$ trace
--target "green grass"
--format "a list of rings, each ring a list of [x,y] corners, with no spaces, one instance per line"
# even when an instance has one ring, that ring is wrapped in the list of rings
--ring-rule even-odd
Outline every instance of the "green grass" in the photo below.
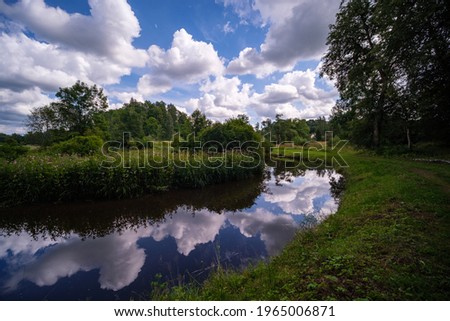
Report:
[[[251,159],[244,155],[227,153],[213,156],[201,153],[189,154],[164,153],[160,150],[143,152],[145,151],[131,151],[111,153],[109,157],[97,156],[88,157],[34,154],[23,157],[11,162],[0,160],[0,206],[4,207],[41,202],[79,200],[132,198],[151,193],[186,187],[193,188],[200,188],[212,184],[245,179],[262,174],[263,169],[262,162],[256,157]]]
[[[450,166],[446,164],[423,163],[403,158],[383,158],[347,149],[342,155],[350,167],[341,169],[346,177],[346,187],[338,212],[314,229],[300,232],[281,254],[269,263],[247,268],[241,271],[218,270],[201,286],[190,284],[154,292],[152,299],[192,300],[450,300]]]

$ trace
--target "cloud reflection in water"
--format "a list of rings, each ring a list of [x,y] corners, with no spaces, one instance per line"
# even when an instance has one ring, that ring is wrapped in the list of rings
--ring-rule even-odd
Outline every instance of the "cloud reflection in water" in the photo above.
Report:
[[[250,208],[234,211],[226,211],[219,213],[206,209],[194,210],[188,205],[179,207],[159,223],[127,229],[101,237],[84,239],[76,233],[71,233],[65,237],[51,239],[41,236],[31,236],[24,231],[0,238],[0,270],[8,279],[0,278],[0,284],[8,293],[19,289],[21,281],[28,280],[40,287],[55,285],[61,278],[70,277],[79,272],[99,269],[98,281],[101,289],[117,291],[132,284],[138,277],[140,272],[146,270],[146,264],[152,265],[157,258],[151,256],[155,248],[142,248],[137,242],[142,239],[151,238],[158,243],[171,238],[176,244],[178,254],[189,257],[197,247],[214,242],[224,229],[231,226],[246,238],[259,238],[269,256],[277,255],[287,243],[291,240],[301,224],[301,219],[310,214],[317,221],[336,211],[337,205],[330,193],[330,178],[340,176],[336,174],[318,176],[315,171],[306,171],[303,176],[293,177],[280,183],[279,177],[273,175],[266,183],[266,192],[262,193]],[[220,246],[226,250],[227,242],[222,240]]]

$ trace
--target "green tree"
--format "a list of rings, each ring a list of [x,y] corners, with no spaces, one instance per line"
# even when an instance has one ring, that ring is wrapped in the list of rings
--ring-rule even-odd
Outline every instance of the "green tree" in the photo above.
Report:
[[[351,135],[351,138],[362,145],[378,147],[383,143],[395,143],[406,142],[411,145],[411,129],[429,128],[421,131],[431,139],[445,136],[449,133],[450,111],[447,98],[450,85],[450,52],[449,47],[450,31],[448,2],[441,1],[415,0],[406,1],[398,0],[377,1],[373,0],[350,0],[342,2],[335,24],[331,26],[328,38],[328,50],[323,59],[322,74],[326,74],[335,80],[341,97],[334,109],[332,120],[333,126]]]
[[[31,132],[47,133],[54,132],[61,132],[72,133],[81,135],[85,134],[88,129],[92,129],[95,125],[95,114],[102,111],[106,110],[108,106],[106,97],[103,93],[103,90],[95,85],[91,86],[79,81],[71,87],[62,88],[54,95],[60,100],[41,107],[34,108],[28,118],[27,125]]]
[[[77,81],[72,87],[60,88],[55,96],[59,99],[59,116],[66,126],[69,131],[76,132],[83,135],[87,129],[94,127],[94,117],[95,113],[106,110],[108,107],[107,98],[103,93],[103,89],[96,86],[97,85],[89,86],[83,82]]]
[[[122,131],[130,133],[133,138],[137,139],[141,139],[145,135],[144,131],[145,111],[143,104],[135,100],[131,100],[130,103],[124,105],[120,110],[122,126]]]
[[[295,129],[297,137],[298,136],[304,138],[308,138],[309,136],[309,132],[310,130],[306,120],[302,119],[293,119],[292,122],[293,128]]]
[[[441,139],[449,134],[450,112],[448,105],[448,93],[450,89],[450,38],[450,15],[448,2],[440,0],[433,1],[421,0],[407,1],[391,0],[378,3],[379,15],[387,18],[383,20],[383,39],[386,39],[387,54],[393,57],[395,62],[393,66],[396,71],[398,103],[394,116],[401,120],[402,129],[407,135],[408,143],[410,129],[418,125],[426,129],[427,139]]]
[[[179,133],[183,138],[187,138],[193,131],[192,124],[190,119],[189,116],[184,113],[180,113],[179,116],[178,120],[179,128]]]
[[[64,134],[66,131],[65,122],[60,113],[60,104],[55,102],[54,102],[44,106],[33,108],[28,116],[26,124],[30,131],[29,134],[34,136],[35,140],[32,142],[42,145],[49,145],[55,141],[63,140]]]
[[[380,145],[382,125],[385,116],[389,111],[390,103],[390,95],[393,90],[393,71],[391,67],[393,62],[385,53],[384,42],[381,38],[381,26],[380,22],[381,16],[376,14],[377,1],[367,0],[351,0],[342,2],[335,24],[330,27],[330,31],[327,41],[329,48],[323,59],[322,72],[336,80],[336,84],[343,102],[342,107],[353,110],[357,117],[361,117],[372,123],[372,144],[375,148]]]
[[[316,141],[321,141],[325,139],[325,132],[329,130],[329,125],[325,118],[326,117],[319,117],[318,119],[308,120],[307,123],[310,129],[310,133],[315,135],[314,136]]]
[[[102,149],[103,142],[101,138],[96,136],[76,136],[66,141],[53,145],[52,148],[55,151],[62,154],[77,154],[81,156],[90,155],[96,154],[101,152],[101,147]]]
[[[52,129],[56,129],[60,127],[60,123],[59,108],[58,104],[52,102],[51,104],[36,108],[32,109],[27,121],[27,127],[33,132],[46,132]]]
[[[162,136],[161,133],[161,126],[157,119],[153,117],[151,117],[147,119],[145,123],[145,135],[149,137],[154,140],[158,139]]]
[[[200,138],[204,147],[207,148],[213,147],[220,152],[226,149],[230,149],[243,147],[249,147],[260,142],[261,138],[255,131],[253,127],[248,122],[248,117],[239,115],[238,117],[229,119],[223,123],[216,123],[204,129],[201,133]]]
[[[206,118],[206,115],[199,110],[197,108],[191,115],[192,127],[194,135],[197,136],[201,131],[210,126],[211,126],[211,121]]]
[[[174,133],[174,121],[171,113],[167,112],[163,114],[165,115],[164,116],[162,126],[162,138],[166,140],[170,140],[172,137]]]

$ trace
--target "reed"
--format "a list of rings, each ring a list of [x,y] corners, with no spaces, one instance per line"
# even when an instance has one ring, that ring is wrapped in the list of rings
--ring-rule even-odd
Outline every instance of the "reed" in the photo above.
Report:
[[[168,154],[136,151],[125,151],[114,155],[82,157],[78,156],[44,155],[30,155],[11,162],[4,161],[0,163],[0,203],[3,207],[40,202],[48,202],[77,200],[118,199],[138,197],[146,194],[181,188],[199,188],[209,185],[228,181],[245,179],[262,173],[264,163],[259,159],[237,154],[223,154],[212,156],[201,152],[194,154],[179,155],[172,152]]]

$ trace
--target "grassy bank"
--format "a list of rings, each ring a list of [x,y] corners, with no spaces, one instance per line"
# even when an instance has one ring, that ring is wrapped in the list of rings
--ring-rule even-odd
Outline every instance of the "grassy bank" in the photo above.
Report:
[[[154,192],[187,187],[192,188],[200,188],[212,184],[245,179],[261,174],[263,169],[262,162],[258,154],[254,154],[250,157],[237,153],[228,153],[212,156],[204,153],[188,154],[171,153],[162,155],[149,150],[147,155],[144,151],[118,152],[108,157],[100,156],[80,157],[76,156],[44,155],[38,154],[20,158],[12,162],[4,161],[0,163],[0,205],[4,207],[38,202],[78,200],[131,198]]]
[[[283,253],[267,264],[262,264],[237,272],[222,270],[215,272],[203,286],[186,285],[169,290],[159,286],[153,293],[153,299],[208,300],[371,300],[450,300],[450,168],[448,164],[425,163],[403,158],[385,158],[347,150],[342,154],[349,167],[343,170],[347,180],[346,189],[338,212],[313,230],[300,232]]]

